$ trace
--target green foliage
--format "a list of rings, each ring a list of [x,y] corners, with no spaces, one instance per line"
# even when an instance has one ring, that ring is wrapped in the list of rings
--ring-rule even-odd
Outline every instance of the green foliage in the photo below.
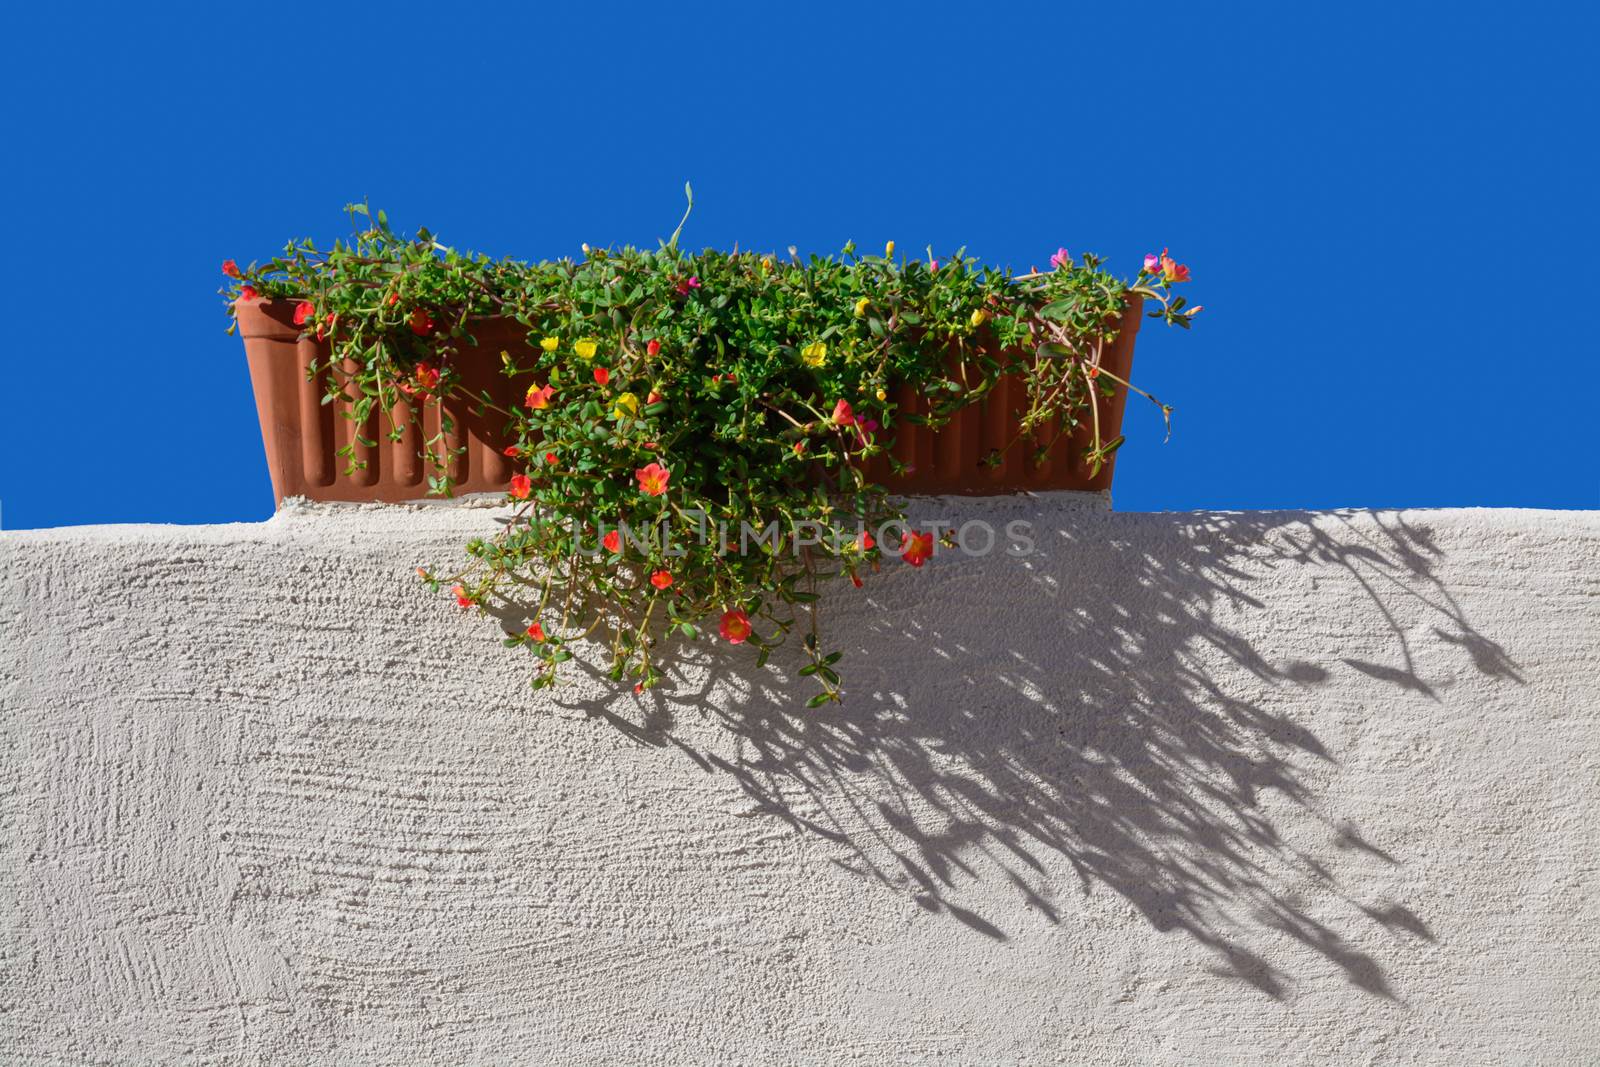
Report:
[[[402,392],[426,404],[461,387],[451,359],[485,317],[512,318],[526,330],[532,355],[504,353],[502,370],[529,399],[509,411],[475,398],[507,421],[523,471],[512,488],[513,518],[494,539],[472,542],[460,574],[426,577],[436,587],[449,582],[462,605],[507,605],[538,626],[508,641],[533,655],[536,687],[552,685],[579,637],[602,638],[612,650],[612,677],[646,689],[662,681],[663,639],[693,640],[709,630],[755,647],[759,663],[793,630],[802,630],[810,664],[800,672],[821,684],[812,707],[840,699],[839,652],[821,650],[817,613],[818,583],[841,573],[857,583],[900,549],[861,535],[904,517],[897,502],[869,478],[868,463],[898,469],[889,451],[897,425],[936,425],[985,396],[1006,373],[1024,383],[1027,401],[1015,443],[1042,450],[1087,422],[1094,431],[1083,462],[1096,469],[1122,442],[1100,440],[1097,398],[1131,386],[1098,366],[1131,289],[1151,301],[1152,316],[1186,327],[1195,311],[1171,294],[1169,259],[1124,283],[1091,255],[1018,277],[956,254],[943,262],[860,254],[850,245],[837,258],[680,251],[674,238],[654,250],[585,248],[585,259],[529,263],[457,252],[423,229],[410,241],[393,232],[384,213],[353,204],[354,239],[321,252],[308,241],[290,243],[283,256],[244,271],[226,294],[304,301],[304,327],[330,343],[330,395],[358,396],[352,418],[393,411]],[[433,492],[450,493],[443,434],[423,443]],[[901,412],[893,398],[909,384],[928,402],[919,417]],[[611,552],[600,539],[621,524],[630,534]],[[649,479],[658,468],[669,472],[663,493]]]

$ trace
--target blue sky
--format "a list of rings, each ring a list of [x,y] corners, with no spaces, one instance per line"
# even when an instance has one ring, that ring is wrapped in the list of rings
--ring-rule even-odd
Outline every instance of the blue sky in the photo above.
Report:
[[[4,45],[6,254],[0,260],[11,313],[3,359],[10,462],[0,465],[0,521],[8,528],[123,521],[207,522],[266,518],[273,506],[243,355],[216,297],[221,259],[267,258],[295,235],[327,240],[346,231],[343,204],[367,197],[408,230],[424,224],[456,246],[533,259],[575,254],[581,244],[652,243],[677,224],[686,178],[697,192],[684,244],[834,251],[845,243],[954,250],[1026,268],[1060,246],[1097,251],[1131,274],[1144,252],[1168,246],[1195,271],[1188,295],[1207,307],[1189,336],[1149,323],[1140,335],[1136,380],[1178,408],[1170,443],[1153,408],[1132,405],[1114,493],[1121,510],[1357,506],[1600,506],[1600,477],[1590,416],[1599,376],[1593,330],[1598,110],[1588,50],[1600,19],[1587,4],[1056,4],[764,4],[246,7],[14,10]],[[171,477],[148,479],[156,448]]]

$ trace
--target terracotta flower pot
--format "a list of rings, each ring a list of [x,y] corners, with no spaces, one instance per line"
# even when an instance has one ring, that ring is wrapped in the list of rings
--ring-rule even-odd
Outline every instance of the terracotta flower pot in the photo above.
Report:
[[[325,404],[326,372],[308,381],[307,368],[328,358],[328,343],[304,337],[292,320],[295,301],[258,300],[237,304],[236,317],[245,346],[275,499],[298,495],[317,501],[396,502],[428,498],[430,466],[421,458],[422,443],[440,434],[441,408],[454,424],[441,446],[450,453],[465,449],[449,461],[454,493],[503,492],[519,465],[502,452],[514,440],[505,432],[506,416],[462,397],[420,402],[397,396],[392,402],[396,423],[406,428],[400,440],[389,441],[389,423],[375,411],[361,428],[346,416],[352,405],[344,399]],[[985,457],[1015,441],[1023,398],[1021,384],[1005,378],[986,399],[960,412],[940,431],[908,425],[897,429],[892,453],[911,470],[900,477],[889,477],[887,461],[877,460],[869,469],[880,483],[897,492],[936,495],[988,495],[1030,490],[1102,490],[1111,486],[1115,456],[1092,478],[1081,456],[1092,435],[1086,426],[1060,439],[1041,462],[1035,463],[1026,443],[1005,450],[999,467],[987,466]],[[521,400],[517,385],[501,374],[501,351],[531,363],[533,356],[523,327],[511,320],[486,320],[473,326],[478,346],[461,350],[451,361],[469,392],[490,395],[497,406],[509,410]],[[1115,344],[1103,355],[1102,366],[1122,379],[1129,377],[1142,300],[1130,295]],[[1119,389],[1114,398],[1100,401],[1101,439],[1110,441],[1119,434],[1127,393]],[[925,411],[923,398],[909,385],[895,399],[904,412]],[[348,472],[349,460],[336,453],[359,437],[376,445],[355,444],[354,453],[366,466]]]

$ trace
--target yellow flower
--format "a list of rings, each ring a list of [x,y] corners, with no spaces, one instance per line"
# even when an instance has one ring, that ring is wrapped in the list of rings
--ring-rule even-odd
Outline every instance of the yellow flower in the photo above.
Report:
[[[637,417],[639,409],[639,400],[633,392],[623,392],[615,399],[613,411],[618,418],[627,417]]]
[[[540,340],[540,347],[547,353],[554,353],[559,346],[559,338],[552,336],[546,336]]]
[[[761,266],[764,271],[771,271],[775,264],[773,258],[770,256],[764,256],[761,261]]]
[[[579,357],[585,360],[590,360],[595,356],[597,349],[597,343],[591,339],[581,339],[575,345],[574,350]]]
[[[989,319],[989,312],[981,308],[973,311],[970,320],[971,326],[976,329]]]
[[[862,317],[870,305],[870,300],[866,297],[862,297],[855,303],[855,317]]]
[[[881,388],[877,389],[875,396],[877,400],[881,402],[886,400],[887,395],[885,390]]]
[[[818,341],[804,347],[800,353],[802,362],[806,365],[813,368],[820,367],[827,361],[827,347],[824,342]]]
[[[895,248],[895,243],[892,239],[886,242],[884,255],[886,259],[893,259]]]

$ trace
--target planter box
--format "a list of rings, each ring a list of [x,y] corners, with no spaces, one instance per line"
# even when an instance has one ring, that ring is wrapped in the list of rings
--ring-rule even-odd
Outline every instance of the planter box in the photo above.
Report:
[[[398,399],[392,414],[405,431],[399,442],[388,440],[389,423],[375,412],[361,428],[345,416],[351,407],[343,400],[325,404],[326,375],[308,379],[308,367],[329,357],[328,344],[304,337],[292,321],[294,301],[262,301],[237,304],[236,317],[245,346],[275,499],[298,495],[319,501],[398,502],[427,498],[429,467],[421,457],[422,443],[440,433],[439,405]],[[1021,385],[1004,379],[987,399],[960,412],[940,431],[906,425],[897,431],[892,452],[912,472],[890,478],[886,460],[877,460],[869,469],[879,483],[901,494],[984,495],[1033,490],[1104,490],[1112,484],[1114,455],[1092,479],[1081,455],[1092,436],[1087,426],[1057,442],[1041,463],[1034,463],[1026,444],[1008,450],[997,468],[986,467],[984,458],[1016,438],[1018,413],[1025,402]],[[454,424],[444,448],[466,450],[450,462],[455,493],[504,492],[518,465],[501,452],[512,440],[499,413],[474,414],[471,400],[453,398],[442,401]],[[461,351],[452,361],[468,392],[488,392],[501,407],[510,408],[521,401],[521,390],[501,373],[501,351],[532,361],[524,327],[511,320],[485,320],[472,327],[479,346]],[[1121,378],[1128,379],[1143,301],[1130,295],[1116,342],[1103,356],[1102,365]],[[1102,439],[1111,440],[1119,434],[1127,393],[1121,389],[1100,407]],[[366,467],[347,473],[348,460],[336,453],[355,439],[358,434],[376,446],[355,445],[355,455]],[[904,412],[919,413],[924,402],[914,388],[904,387],[896,398]]]

